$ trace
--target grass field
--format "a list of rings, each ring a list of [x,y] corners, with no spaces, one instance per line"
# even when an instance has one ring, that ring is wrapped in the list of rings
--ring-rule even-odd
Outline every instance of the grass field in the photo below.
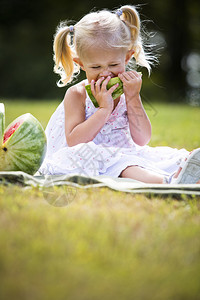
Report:
[[[183,195],[178,198],[166,196],[135,195],[113,191],[105,188],[74,189],[72,202],[64,207],[54,207],[47,202],[42,191],[37,188],[24,189],[18,186],[6,186],[0,185],[0,299],[16,300],[20,299],[35,300],[67,299],[88,300],[104,299],[135,300],[196,300],[200,298],[200,199],[196,196],[187,197]],[[200,108],[195,107],[155,103],[146,107],[147,111],[152,123],[153,133],[150,145],[155,146],[169,146],[191,150],[200,146],[199,126],[200,122]],[[57,106],[59,102],[19,102],[6,101],[6,124],[10,123],[15,117],[30,111],[45,127],[49,118]],[[55,197],[72,191],[61,188],[54,189]]]

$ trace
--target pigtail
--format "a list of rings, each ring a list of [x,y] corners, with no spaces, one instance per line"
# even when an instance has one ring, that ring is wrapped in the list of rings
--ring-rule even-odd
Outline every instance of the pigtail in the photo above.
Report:
[[[70,34],[71,30],[70,27],[72,26],[66,26],[62,23],[58,26],[54,39],[53,49],[54,51],[54,60],[55,64],[54,68],[54,72],[60,75],[61,79],[58,81],[57,85],[60,87],[64,86],[68,83],[72,81],[74,73],[79,71],[75,65],[73,60],[74,54],[72,47],[71,45],[70,47]]]
[[[131,6],[122,6],[120,9],[121,13],[122,12],[121,16],[119,16],[122,21],[129,27],[131,35],[131,44],[129,48],[129,50],[134,50],[134,54],[133,55],[137,64],[141,66],[143,66],[147,68],[149,75],[151,71],[151,66],[153,59],[151,55],[144,51],[143,43],[141,35],[141,24],[139,15],[135,7]]]

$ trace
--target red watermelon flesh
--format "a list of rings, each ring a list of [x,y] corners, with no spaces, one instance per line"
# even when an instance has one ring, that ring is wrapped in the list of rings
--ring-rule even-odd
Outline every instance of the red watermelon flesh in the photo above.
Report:
[[[17,122],[8,128],[4,134],[3,144],[4,143],[10,138],[10,137],[19,127],[23,122],[23,120],[21,120]]]

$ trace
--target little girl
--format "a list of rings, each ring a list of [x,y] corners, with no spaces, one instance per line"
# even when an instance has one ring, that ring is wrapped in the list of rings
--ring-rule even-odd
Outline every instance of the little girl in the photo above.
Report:
[[[200,148],[189,154],[185,149],[178,150],[167,147],[147,147],[151,137],[151,124],[142,104],[140,96],[142,81],[141,74],[134,70],[130,70],[131,61],[132,57],[137,64],[147,68],[150,73],[153,58],[145,53],[140,32],[140,20],[137,10],[132,6],[122,6],[119,10],[112,12],[105,10],[98,12],[93,12],[85,16],[75,25],[67,26],[62,22],[55,35],[54,48],[55,72],[61,76],[58,86],[64,86],[71,82],[79,72],[80,68],[85,71],[87,79],[80,82],[68,89],[62,102],[52,116],[46,128],[47,142],[47,151],[45,159],[39,171],[42,174],[58,175],[63,174],[76,174],[89,176],[104,175],[130,178],[147,183],[197,183],[200,179]],[[122,80],[124,94],[113,102],[112,95],[118,84],[107,90],[106,86],[110,79],[117,76]],[[85,89],[86,84],[91,84],[91,90],[99,105],[98,109],[94,106]]]

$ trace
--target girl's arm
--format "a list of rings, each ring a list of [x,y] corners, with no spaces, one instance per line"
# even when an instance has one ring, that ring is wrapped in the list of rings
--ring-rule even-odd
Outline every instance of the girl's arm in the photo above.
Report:
[[[65,133],[68,146],[74,146],[80,143],[85,143],[93,140],[98,133],[109,118],[112,111],[112,107],[103,106],[98,109],[92,116],[85,120],[85,103],[86,95],[85,88],[83,84],[79,84],[72,87],[67,90],[64,101],[65,113]],[[110,96],[111,100],[112,98],[111,94]]]
[[[149,119],[142,104],[140,96],[140,91],[142,83],[141,75],[135,71],[131,71],[129,72],[125,72],[121,74],[118,74],[123,83],[124,94],[126,98],[127,112],[129,123],[130,130],[133,141],[137,144],[141,146],[145,145],[150,141],[151,137],[151,124]]]

